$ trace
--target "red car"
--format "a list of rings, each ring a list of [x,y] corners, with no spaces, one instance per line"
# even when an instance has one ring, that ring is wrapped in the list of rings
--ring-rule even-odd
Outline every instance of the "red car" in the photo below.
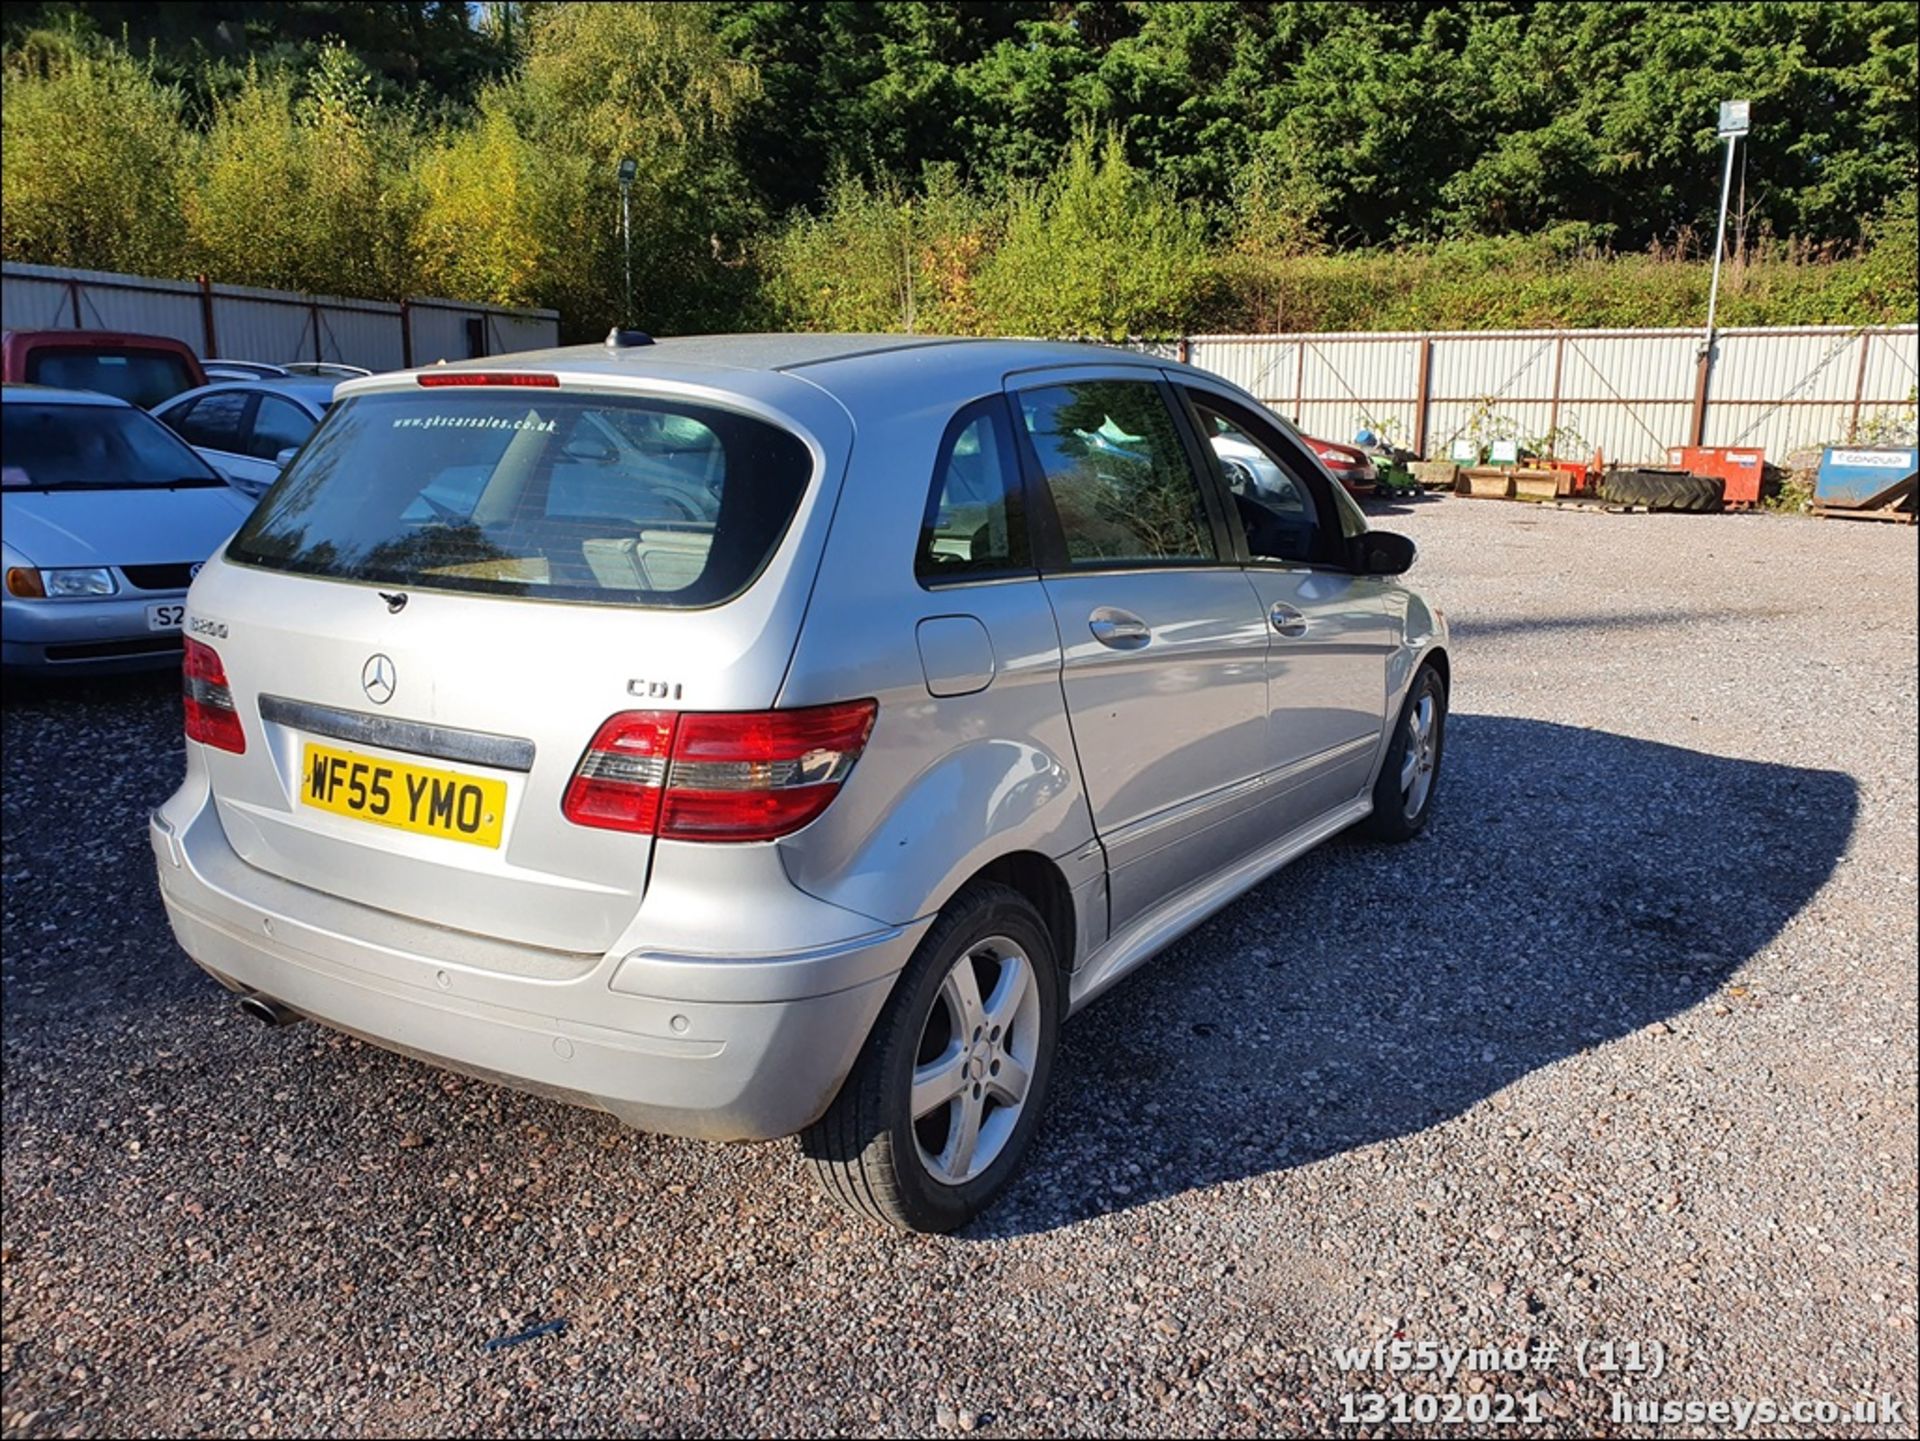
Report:
[[[0,338],[0,377],[8,384],[29,383],[64,389],[105,392],[146,410],[181,392],[208,383],[198,357],[188,345],[171,337],[95,330],[44,330],[40,331],[6,331]]]
[[[1365,452],[1355,447],[1304,436],[1309,446],[1343,487],[1356,496],[1373,496],[1378,486],[1378,473],[1374,460]]]

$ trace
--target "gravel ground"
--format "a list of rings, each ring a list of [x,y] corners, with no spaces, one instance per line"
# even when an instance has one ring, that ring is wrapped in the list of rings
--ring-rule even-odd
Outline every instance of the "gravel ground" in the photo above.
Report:
[[[142,820],[180,766],[170,680],[11,693],[5,711],[4,1429],[10,1434],[635,1433],[1271,1434],[1340,1428],[1344,1393],[1537,1395],[1542,1423],[1505,1434],[1722,1433],[1712,1426],[1613,1424],[1612,1391],[1643,1401],[1892,1397],[1916,1407],[1916,556],[1913,530],[1763,517],[1608,516],[1447,499],[1402,506],[1386,519],[1422,544],[1415,578],[1455,619],[1456,704],[1436,822],[1408,848],[1325,847],[1212,920],[1071,1025],[1037,1158],[1006,1202],[972,1233],[931,1241],[865,1230],[811,1194],[789,1145],[727,1148],[630,1134],[606,1118],[442,1073],[310,1026],[269,1032],[246,1020],[175,951],[157,902]],[[1337,1369],[1329,1349],[1390,1339],[1541,1348],[1517,1372],[1436,1379]],[[1581,1374],[1576,1348],[1600,1340],[1663,1347],[1663,1374]],[[566,1329],[492,1352],[484,1344],[554,1318]],[[1859,1433],[1852,1425],[1754,1427],[1754,1434]]]

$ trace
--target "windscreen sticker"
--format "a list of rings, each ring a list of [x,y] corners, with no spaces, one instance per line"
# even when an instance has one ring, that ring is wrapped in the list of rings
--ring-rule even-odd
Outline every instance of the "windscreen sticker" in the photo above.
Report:
[[[542,418],[535,414],[514,418],[498,416],[441,413],[423,416],[402,416],[391,418],[391,428],[461,428],[485,430],[552,433],[557,429],[557,423],[554,419]]]

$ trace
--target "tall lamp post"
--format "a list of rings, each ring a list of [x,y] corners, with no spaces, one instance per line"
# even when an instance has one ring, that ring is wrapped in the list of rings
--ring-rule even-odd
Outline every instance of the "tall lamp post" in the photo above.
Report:
[[[1715,340],[1718,289],[1724,246],[1724,236],[1737,140],[1748,132],[1750,121],[1750,101],[1722,101],[1719,111],[1718,132],[1726,146],[1723,180],[1716,230],[1716,240],[1710,287],[1709,308],[1698,366],[1691,444],[1697,447],[1703,443],[1706,398]]]
[[[624,323],[632,324],[634,320],[631,257],[630,218],[630,191],[637,172],[637,161],[628,155],[620,160],[617,173],[621,200],[621,228],[624,264]]]

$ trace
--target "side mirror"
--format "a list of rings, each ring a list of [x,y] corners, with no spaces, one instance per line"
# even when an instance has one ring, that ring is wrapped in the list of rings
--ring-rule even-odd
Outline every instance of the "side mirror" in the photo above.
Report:
[[[1367,531],[1349,541],[1352,570],[1361,574],[1387,576],[1403,574],[1413,566],[1418,548],[1410,538],[1396,533],[1383,531]]]
[[[275,462],[277,468],[284,470],[298,452],[298,447],[286,447],[276,453]]]

